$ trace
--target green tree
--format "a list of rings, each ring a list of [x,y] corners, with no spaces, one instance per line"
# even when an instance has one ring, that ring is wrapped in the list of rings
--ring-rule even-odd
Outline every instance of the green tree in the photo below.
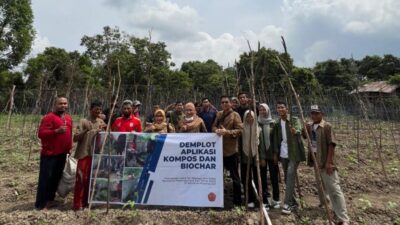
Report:
[[[256,95],[260,96],[260,100],[264,101],[264,102],[268,100],[269,96],[282,96],[284,95],[282,87],[283,75],[283,71],[277,59],[278,56],[285,66],[288,72],[291,72],[291,68],[293,67],[293,61],[290,56],[272,49],[268,49],[263,46],[256,51],[254,53],[255,87],[256,91]],[[239,77],[239,82],[241,85],[239,88],[241,91],[250,92],[249,83],[249,79],[251,72],[251,52],[246,52],[242,54],[241,53],[239,62],[235,63],[237,68]]]
[[[356,70],[353,69],[353,63],[347,59],[341,59],[341,61],[333,60],[329,60],[322,62],[317,63],[313,70],[314,73],[318,81],[322,86],[323,89],[327,91],[334,91],[332,90],[338,91],[342,93],[346,93],[351,90],[355,88],[356,82]]]
[[[30,0],[2,0],[0,3],[0,71],[10,69],[14,66],[18,65],[30,51],[32,42],[34,37],[34,30],[32,25],[33,21],[33,15]]]
[[[381,80],[381,73],[379,69],[379,65],[380,66],[382,62],[382,58],[378,56],[374,55],[375,56],[367,56],[360,60],[359,65],[359,71],[358,69],[359,74],[366,77],[371,80]]]
[[[184,62],[181,66],[181,71],[187,73],[192,81],[193,87],[192,89],[194,93],[194,98],[214,95],[217,93],[222,93],[215,89],[220,87],[215,87],[215,82],[217,82],[218,86],[223,87],[223,71],[221,65],[210,59],[205,62],[196,61]],[[209,86],[212,81],[214,85]]]

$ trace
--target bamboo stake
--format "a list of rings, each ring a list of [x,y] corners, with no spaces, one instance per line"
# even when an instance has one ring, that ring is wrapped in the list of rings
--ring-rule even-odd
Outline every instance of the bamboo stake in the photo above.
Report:
[[[263,205],[262,186],[260,170],[260,165],[259,152],[260,151],[256,150],[256,167],[257,171],[258,187],[258,191],[259,209],[259,213],[261,224],[264,225],[265,223],[263,217],[264,212],[263,209]],[[254,54],[251,48],[249,41],[247,39],[247,41],[251,56],[251,63],[250,68],[251,66],[251,71],[250,75],[251,85],[250,84],[252,95],[253,100],[254,118],[256,122],[257,120],[256,106],[255,89],[255,83],[254,62]],[[268,216],[268,213],[265,215]]]
[[[290,115],[290,121],[292,128],[293,126],[293,120],[292,101],[292,94],[293,94],[289,84],[290,77],[286,77],[288,81],[288,95],[286,100],[288,104]],[[300,200],[300,205],[302,209],[304,206],[302,197],[303,197],[302,193],[301,192],[300,181],[298,175],[298,168],[297,166],[295,173],[295,183],[298,194],[298,196]],[[281,37],[283,46],[284,48],[286,58],[287,57],[289,56],[287,51],[287,47],[285,41],[283,37]]]
[[[93,188],[90,194],[89,199],[90,199],[88,209],[88,217],[90,217],[91,210],[94,194],[96,182],[96,180],[99,170],[102,156],[101,158],[102,153],[103,155],[104,148],[106,141],[110,134],[111,119],[110,118],[107,124],[106,133],[106,134],[103,140],[101,149],[100,150],[100,155],[96,170],[93,179],[93,184],[92,186]],[[119,94],[121,83],[121,76],[120,72],[119,61],[117,61],[118,77],[119,78],[118,83],[117,90],[115,96],[114,103],[111,109],[110,114],[111,115],[113,115]]]
[[[9,110],[7,122],[7,128],[10,129],[11,121],[12,109],[13,111],[14,105],[14,98],[15,90],[16,86],[14,85],[13,84],[12,90],[10,94],[10,101]]]
[[[382,149],[380,145],[379,146],[378,138],[375,133],[373,128],[369,120],[368,113],[367,108],[366,110],[365,104],[362,100],[358,92],[358,95],[357,95],[360,106],[361,109],[367,125],[369,132],[373,138],[374,140],[375,146],[378,150],[378,155],[382,170],[384,176],[387,181],[388,179],[382,157]]]
[[[396,140],[394,132],[394,128],[389,125],[388,127],[390,131],[394,144],[394,150],[396,153],[399,160],[400,158],[400,151],[396,142]],[[387,119],[389,120],[390,118],[388,114],[389,114],[389,113],[384,102],[382,98],[382,96],[380,93],[380,97],[381,103],[385,111],[386,116],[387,114]]]
[[[245,205],[246,209],[248,209],[249,189],[248,185],[250,172],[250,165],[252,156],[250,156],[252,153],[251,136],[252,138],[252,124],[250,124],[250,128],[249,149],[250,154],[248,156],[246,172],[245,190]],[[247,118],[243,118],[244,121]]]
[[[299,97],[291,81],[288,73],[282,63],[279,57],[278,56],[276,57],[287,79],[288,79],[289,85],[296,100],[296,102],[300,112],[300,114],[303,124],[305,123],[305,120],[302,107],[300,102]],[[321,177],[321,175],[319,165],[314,154],[313,153],[309,155],[311,155],[313,159],[314,163],[314,171],[316,172],[316,176]],[[333,221],[330,213],[328,204],[326,198],[323,198],[326,214],[328,218],[329,222],[331,225]],[[309,131],[305,132],[308,144],[308,149],[311,153],[311,140],[309,136],[308,132]],[[323,188],[323,184],[318,180],[320,179],[316,179],[316,181],[322,191],[323,196],[326,196],[325,191]]]

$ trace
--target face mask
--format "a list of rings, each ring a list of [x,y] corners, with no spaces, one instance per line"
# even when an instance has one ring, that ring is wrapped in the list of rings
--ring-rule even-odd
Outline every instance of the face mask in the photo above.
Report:
[[[185,121],[188,122],[190,122],[194,120],[194,117],[193,116],[188,118],[186,117],[185,116]]]

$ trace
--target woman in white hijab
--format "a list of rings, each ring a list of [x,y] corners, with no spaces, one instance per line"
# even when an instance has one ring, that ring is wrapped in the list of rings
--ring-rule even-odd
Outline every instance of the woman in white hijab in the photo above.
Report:
[[[249,166],[249,177],[247,186],[248,206],[249,208],[253,208],[255,206],[256,196],[252,190],[252,186],[251,182],[252,178],[257,183],[257,172],[255,164],[255,158],[257,149],[258,151],[259,136],[260,130],[257,124],[255,117],[254,112],[248,109],[244,114],[243,120],[242,145],[243,150],[241,154],[241,176],[243,187],[246,188],[247,168]]]
[[[267,104],[263,103],[259,105],[259,112],[258,123],[261,129],[260,134],[259,140],[260,163],[261,175],[264,180],[262,179],[263,187],[265,183],[265,189],[264,198],[269,198],[268,201],[270,203],[270,207],[275,208],[280,208],[279,194],[278,173],[279,173],[278,160],[277,153],[273,152],[271,145],[272,136],[271,138],[273,124],[275,123],[272,118],[270,110]],[[272,186],[272,199],[269,197],[271,196],[268,190],[267,184],[266,173],[267,165],[270,173],[270,179]]]

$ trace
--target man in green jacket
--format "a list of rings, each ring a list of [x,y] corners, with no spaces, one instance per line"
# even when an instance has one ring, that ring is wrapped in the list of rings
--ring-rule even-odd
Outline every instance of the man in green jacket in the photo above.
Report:
[[[278,121],[275,124],[273,130],[273,149],[280,158],[284,171],[286,188],[283,208],[281,213],[290,214],[298,205],[294,196],[294,192],[297,169],[298,166],[301,161],[305,161],[305,157],[304,146],[301,139],[301,125],[297,117],[291,117],[288,113],[288,109],[286,103],[282,101],[277,101],[276,107],[279,117]]]

